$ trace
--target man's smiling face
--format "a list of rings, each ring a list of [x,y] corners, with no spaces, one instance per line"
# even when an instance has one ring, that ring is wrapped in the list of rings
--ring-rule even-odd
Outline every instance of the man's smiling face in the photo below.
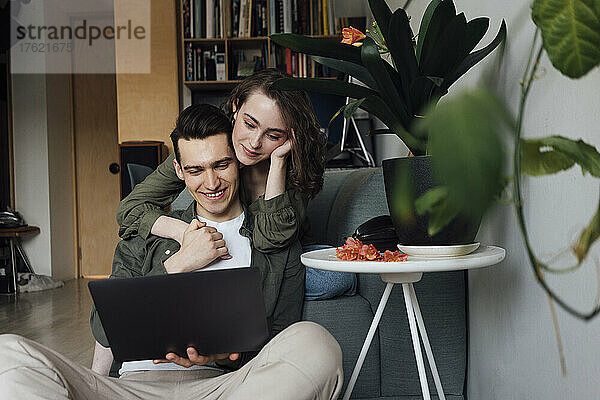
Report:
[[[210,136],[203,139],[180,139],[178,143],[179,148],[180,162],[174,161],[175,169],[178,177],[185,181],[186,187],[196,202],[196,211],[199,216],[216,222],[231,220],[241,214],[241,206],[238,195],[238,181],[239,175],[238,164],[233,151],[229,144],[227,134],[223,133]]]

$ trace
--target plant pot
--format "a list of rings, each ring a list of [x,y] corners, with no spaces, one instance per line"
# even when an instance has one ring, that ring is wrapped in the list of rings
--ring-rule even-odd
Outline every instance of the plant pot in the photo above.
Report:
[[[414,201],[411,202],[413,218],[408,222],[399,215],[397,205],[397,194],[410,189],[414,190],[413,200],[418,198],[428,190],[437,185],[433,176],[430,156],[421,156],[419,157],[411,157],[388,159],[382,162],[387,202],[400,244],[418,246],[433,246],[466,244],[473,243],[479,228],[481,217],[475,222],[470,218],[459,215],[437,234],[430,236],[427,232],[429,219],[427,215],[419,216],[414,209]]]
[[[382,134],[384,133],[379,133],[371,137],[373,138],[374,160],[376,165],[381,167],[383,160],[401,157],[408,155],[408,149],[399,137],[394,133]],[[384,129],[385,125],[381,124]]]

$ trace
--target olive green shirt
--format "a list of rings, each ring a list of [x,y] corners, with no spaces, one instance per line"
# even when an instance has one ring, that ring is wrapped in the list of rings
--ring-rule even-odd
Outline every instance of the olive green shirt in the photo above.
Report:
[[[300,261],[301,246],[298,240],[294,240],[286,247],[274,252],[264,253],[257,250],[252,243],[253,219],[250,211],[245,207],[245,218],[240,229],[240,234],[250,239],[252,248],[250,267],[258,268],[261,274],[267,319],[270,327],[272,337],[290,325],[300,320],[303,305],[304,291],[305,270]],[[125,278],[167,274],[164,263],[167,259],[179,250],[180,246],[176,241],[151,235],[146,239],[136,235],[120,242],[116,248],[113,261],[111,278]],[[96,340],[105,347],[109,346],[106,336],[95,307],[93,306],[90,321],[92,332]],[[195,201],[186,210],[173,212],[169,215],[189,223],[195,216]],[[257,353],[242,354],[241,363],[244,364]]]
[[[250,204],[245,197],[245,193],[242,180],[240,180],[240,200],[247,205],[254,217],[253,246],[261,252],[275,252],[289,245],[295,238],[299,237],[303,245],[312,244],[306,211],[308,200],[306,196],[294,189],[289,189],[283,194],[272,199],[266,200],[262,196]],[[173,202],[185,187],[185,183],[177,177],[173,164],[174,154],[171,154],[164,162],[141,183],[137,185],[129,195],[119,203],[117,211],[117,222],[119,226],[119,236],[126,239],[138,234],[145,239],[150,235],[151,229],[156,220],[162,215],[167,214],[162,210]]]

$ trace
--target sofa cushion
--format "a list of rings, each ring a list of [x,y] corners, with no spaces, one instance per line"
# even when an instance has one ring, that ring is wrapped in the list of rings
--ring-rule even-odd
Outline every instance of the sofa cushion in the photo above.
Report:
[[[326,239],[334,244],[338,246],[344,243],[346,238],[352,234],[359,225],[376,216],[389,214],[383,181],[383,176],[381,168],[366,168],[353,171],[341,187],[332,206],[327,225]]]
[[[314,237],[316,243],[334,245],[338,245],[338,243],[330,242],[327,237],[327,231],[330,218],[331,210],[341,188],[355,170],[327,170],[324,176],[324,183],[323,188],[314,199],[309,202],[307,210],[307,214],[309,217],[312,237]]]

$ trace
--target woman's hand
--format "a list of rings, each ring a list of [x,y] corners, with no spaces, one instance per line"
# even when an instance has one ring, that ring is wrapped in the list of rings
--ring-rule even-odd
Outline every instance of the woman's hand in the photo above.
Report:
[[[291,150],[292,148],[292,141],[288,138],[283,144],[275,149],[271,154],[271,162],[284,161]]]

